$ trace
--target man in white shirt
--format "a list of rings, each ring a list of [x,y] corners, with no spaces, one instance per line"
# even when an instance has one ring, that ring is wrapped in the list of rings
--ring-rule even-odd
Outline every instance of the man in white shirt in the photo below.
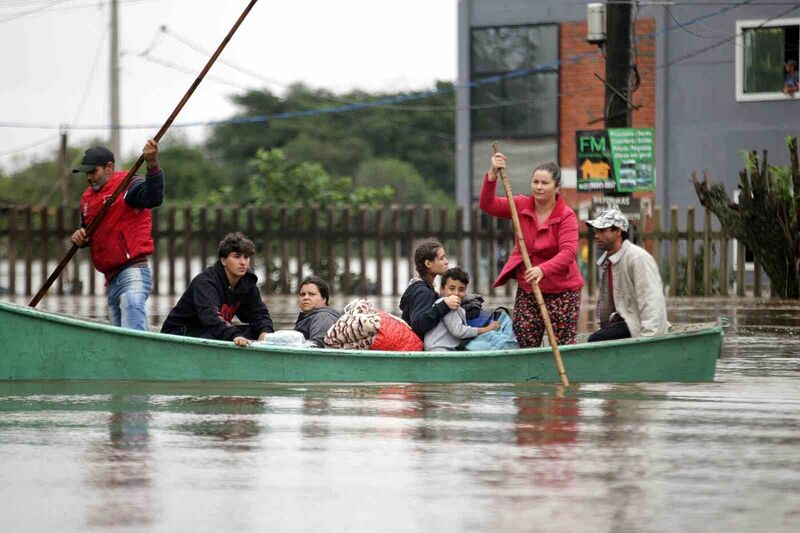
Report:
[[[652,256],[644,249],[631,243],[628,239],[629,222],[623,213],[616,209],[608,209],[594,219],[585,223],[594,230],[594,240],[604,252],[597,262],[601,272],[600,290],[597,303],[596,319],[601,327],[589,337],[589,342],[644,336],[653,336],[667,333],[669,328],[662,283],[658,267]]]

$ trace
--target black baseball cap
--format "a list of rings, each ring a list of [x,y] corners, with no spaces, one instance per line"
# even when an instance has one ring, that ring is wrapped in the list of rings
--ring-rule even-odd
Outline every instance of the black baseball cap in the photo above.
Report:
[[[114,156],[112,152],[106,148],[101,146],[97,146],[86,150],[80,165],[72,171],[73,173],[84,172],[91,172],[99,165],[104,166],[110,162],[114,162]]]

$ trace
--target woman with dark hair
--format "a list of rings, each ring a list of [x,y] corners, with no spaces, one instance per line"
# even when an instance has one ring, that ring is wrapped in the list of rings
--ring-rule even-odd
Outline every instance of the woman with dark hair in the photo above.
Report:
[[[494,284],[495,288],[513,278],[517,280],[518,286],[514,307],[513,327],[520,347],[537,347],[541,345],[545,327],[533,291],[533,284],[537,283],[542,293],[547,311],[559,344],[575,344],[582,286],[584,282],[577,265],[578,218],[559,194],[561,175],[559,167],[554,163],[547,163],[535,168],[531,180],[531,196],[517,195],[514,199],[525,244],[533,266],[526,271],[518,242]],[[508,198],[496,196],[496,179],[502,169],[506,169],[506,157],[498,152],[491,158],[492,166],[485,176],[479,204],[482,210],[496,217],[511,219]]]
[[[309,276],[302,281],[299,292],[299,301],[300,311],[294,329],[304,335],[306,339],[313,342],[320,348],[324,347],[324,338],[329,328],[341,317],[341,313],[328,306],[329,302],[330,290],[328,285],[322,278],[315,276]]]
[[[438,240],[428,239],[415,248],[414,257],[415,268],[420,277],[411,280],[400,300],[400,307],[402,319],[409,324],[420,339],[424,339],[425,334],[436,326],[448,312],[458,309],[460,305],[460,298],[454,294],[433,305],[439,296],[432,285],[436,277],[446,272],[448,268],[448,263],[444,247]]]

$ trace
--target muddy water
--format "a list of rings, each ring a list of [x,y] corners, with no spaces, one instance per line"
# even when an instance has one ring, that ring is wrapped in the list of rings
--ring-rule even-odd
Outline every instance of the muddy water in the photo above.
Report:
[[[0,531],[714,531],[796,531],[800,514],[800,304],[773,300],[671,300],[670,320],[675,323],[703,321],[725,315],[730,321],[715,383],[587,385],[567,389],[537,385],[335,385],[71,383],[0,384]],[[43,307],[97,319],[104,317],[104,299],[49,299]],[[267,302],[278,325],[290,326],[296,312],[293,299],[270,298]],[[167,312],[172,302],[161,297],[152,300],[154,324]],[[591,330],[591,312],[582,312],[581,331]],[[390,310],[396,300],[378,302]]]

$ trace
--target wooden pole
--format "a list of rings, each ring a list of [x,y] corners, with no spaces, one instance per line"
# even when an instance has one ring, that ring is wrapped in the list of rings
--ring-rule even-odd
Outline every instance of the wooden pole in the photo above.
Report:
[[[542,294],[537,284],[535,281],[532,285],[535,297],[539,306],[540,313],[543,319],[551,348],[556,365],[561,381],[564,386],[569,386],[569,381],[560,353],[557,340],[546,307]],[[525,266],[526,270],[532,268],[532,266],[523,236],[509,179],[504,169],[500,169],[500,176],[508,200],[515,234]],[[498,152],[498,145],[496,142],[492,144],[494,154]]]
[[[155,142],[159,141],[170,127],[216,60],[257,1],[251,0],[245,9],[209,60],[201,72],[189,88],[172,113],[154,137]],[[103,219],[113,203],[122,192],[126,190],[138,170],[144,161],[144,156],[140,155],[120,185],[106,201],[101,209],[85,229],[88,237],[90,236]],[[73,245],[50,276],[29,304],[30,307],[35,307],[75,254],[80,247]]]

